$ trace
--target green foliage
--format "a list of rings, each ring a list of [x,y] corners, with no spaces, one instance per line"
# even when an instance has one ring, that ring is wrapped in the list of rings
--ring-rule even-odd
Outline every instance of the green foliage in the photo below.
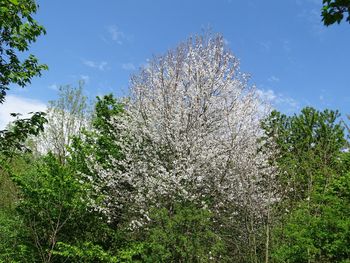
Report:
[[[62,257],[70,262],[83,263],[93,262],[96,263],[110,263],[119,262],[116,257],[111,255],[104,250],[101,246],[95,245],[90,242],[86,242],[79,246],[75,246],[66,244],[58,241],[57,246],[57,251],[54,251],[54,254]]]
[[[97,248],[101,246],[101,251],[113,249],[120,244],[119,232],[112,229],[108,226],[106,218],[101,214],[93,210],[87,197],[89,190],[89,185],[83,183],[72,166],[63,164],[52,154],[34,161],[31,154],[15,157],[8,165],[10,175],[15,184],[13,192],[13,200],[8,200],[4,205],[4,211],[10,211],[3,216],[4,227],[0,233],[9,237],[3,247],[4,255],[16,252],[20,248],[26,248],[29,252],[23,256],[20,262],[27,262],[23,259],[28,259],[28,262],[61,262],[67,259],[63,257],[71,248],[83,246],[83,252],[88,248],[83,244],[91,244],[91,248],[97,253]],[[25,234],[13,232],[13,235],[18,239],[12,238],[7,234],[11,229],[15,229],[14,223],[18,224]],[[58,251],[64,254],[54,253]],[[57,242],[61,244],[58,248]],[[92,246],[96,246],[95,251]],[[34,256],[29,257],[29,253]],[[97,262],[93,260],[89,262]]]
[[[112,165],[110,157],[123,158],[116,141],[120,140],[117,133],[111,133],[110,120],[123,112],[123,105],[110,95],[98,99],[92,121],[93,129],[84,131],[83,136],[74,137],[67,162],[61,162],[53,153],[35,160],[32,154],[6,155],[6,161],[0,173],[0,187],[3,199],[0,203],[0,262],[99,262],[103,263],[164,262],[260,262],[266,252],[271,262],[350,262],[350,154],[343,151],[346,143],[338,112],[326,110],[322,112],[306,107],[299,115],[287,116],[275,111],[262,124],[267,136],[267,147],[277,147],[276,159],[280,172],[273,182],[278,190],[276,202],[272,203],[269,227],[272,237],[265,237],[265,219],[252,220],[243,208],[237,207],[235,213],[225,211],[215,214],[192,203],[179,202],[174,204],[166,200],[160,200],[157,206],[149,207],[145,221],[131,227],[127,206],[119,210],[120,219],[113,223],[101,213],[94,210],[94,204],[100,202],[101,196],[93,191],[93,182],[85,180],[87,175],[92,180],[97,180],[88,158],[95,158],[100,165],[108,168]],[[229,227],[247,221],[251,229],[256,228],[258,234],[245,237],[238,229],[247,227],[246,223]],[[267,240],[271,240],[270,249],[263,250]],[[12,148],[12,152],[21,152],[22,147]],[[252,242],[256,244],[254,252],[249,249]],[[14,136],[24,142],[26,137]],[[23,125],[18,131],[25,130]]]
[[[0,131],[0,168],[1,166],[1,159],[6,159],[10,157],[13,157],[14,153],[18,152],[29,151],[29,149],[25,146],[25,142],[29,136],[37,136],[44,129],[44,125],[47,121],[45,118],[45,113],[41,112],[36,112],[30,118],[22,119],[18,119],[14,121],[9,129]],[[14,114],[12,115],[16,116],[19,114]]]
[[[16,185],[13,181],[11,177],[12,174],[19,174],[26,173],[32,167],[33,163],[33,159],[31,154],[27,153],[25,154],[17,155],[10,159],[6,158],[3,162],[2,170],[0,170],[0,194],[1,192],[0,207],[2,209],[14,209],[18,201],[18,190]]]
[[[123,104],[119,102],[112,94],[106,95],[101,98],[97,96],[97,100],[92,121],[92,130],[85,130],[83,133],[83,138],[75,136],[73,139],[73,143],[71,147],[71,159],[75,164],[79,166],[78,170],[88,173],[89,169],[86,162],[88,156],[94,156],[97,162],[104,166],[108,166],[111,165],[109,161],[111,157],[114,158],[121,158],[120,148],[116,144],[116,135],[110,131],[113,130],[110,122],[112,118],[123,113]]]
[[[9,88],[9,84],[16,84],[23,87],[30,83],[32,78],[36,76],[40,76],[42,70],[46,70],[48,66],[39,64],[38,60],[35,56],[30,54],[28,57],[21,60],[20,57],[23,57],[23,52],[28,51],[31,43],[36,41],[39,36],[45,32],[44,27],[40,25],[33,19],[33,15],[37,10],[37,6],[34,0],[0,0],[0,105],[5,101],[6,92]],[[29,118],[15,121],[11,129],[0,131],[0,161],[3,162],[1,159],[11,157],[15,150],[28,150],[24,145],[24,141],[31,135],[37,135],[42,129],[45,122],[44,113],[36,112]],[[18,114],[11,114],[14,116],[18,116]],[[0,164],[0,168],[3,164]]]
[[[315,191],[313,194],[313,203],[301,202],[298,208],[293,211],[288,217],[285,224],[277,229],[277,238],[276,242],[277,246],[274,255],[278,262],[345,262],[350,259],[350,184],[350,172],[333,180],[328,189],[324,192]]]
[[[342,18],[346,18],[345,20],[350,23],[350,0],[323,0],[322,16],[322,20],[326,26],[333,25],[331,24],[338,23],[338,24],[344,19]],[[347,17],[343,16],[347,13]]]
[[[25,59],[21,61],[19,57],[20,53],[28,50],[31,43],[36,41],[37,37],[46,32],[45,29],[34,20],[33,15],[37,10],[37,6],[34,0],[0,0],[0,85],[0,103],[4,102],[9,83],[17,84],[23,87],[30,83],[32,78],[35,76],[40,76],[42,70],[46,70],[48,66],[39,64],[37,59],[34,55],[30,55]]]
[[[122,206],[115,207],[117,218],[113,221],[95,208],[105,198],[104,184],[99,191],[94,191],[94,184],[98,179],[94,169],[104,168],[125,169],[124,167],[115,167],[113,160],[124,158],[118,142],[129,138],[121,138],[110,122],[124,113],[124,105],[110,94],[97,100],[91,126],[86,125],[86,99],[82,94],[82,84],[77,90],[68,86],[60,87],[60,99],[50,103],[52,118],[49,124],[51,135],[46,135],[48,149],[55,153],[36,159],[31,155],[25,143],[29,136],[37,136],[46,124],[45,114],[37,112],[30,118],[16,120],[10,128],[0,132],[0,262],[105,262],[112,263],[141,262],[259,262],[266,254],[266,263],[270,258],[275,262],[350,262],[350,154],[341,152],[347,144],[337,111],[326,110],[321,112],[309,107],[303,109],[299,115],[287,116],[275,111],[261,124],[266,133],[267,147],[277,148],[276,159],[280,172],[270,183],[274,185],[267,218],[254,218],[245,208],[246,204],[229,209],[223,208],[215,214],[192,203],[172,203],[167,200],[158,200],[158,205],[139,212],[145,214],[145,221],[134,225],[130,221],[130,204],[127,194]],[[48,67],[40,64],[34,55],[24,56],[31,45],[46,30],[33,19],[38,7],[34,0],[0,0],[0,103],[4,102],[10,84],[16,84],[24,88],[36,76]],[[323,0],[322,19],[326,26],[340,22],[345,18],[350,24],[350,0]],[[126,194],[133,190],[126,182],[112,189]],[[91,158],[99,168],[91,167]],[[251,193],[251,198],[262,193]],[[78,131],[79,135],[70,138]],[[81,133],[82,126],[87,128]]]
[[[213,232],[212,214],[208,211],[204,209],[199,209],[192,205],[181,205],[179,204],[174,206],[172,212],[165,208],[158,209],[153,208],[150,217],[151,221],[136,231],[136,235],[129,232],[129,241],[120,247],[116,247],[112,252],[110,248],[104,248],[100,245],[90,242],[77,243],[76,245],[71,245],[66,243],[58,242],[56,249],[53,254],[71,262],[151,262],[227,262],[225,246],[220,237]]]
[[[24,173],[17,174],[13,174],[13,179],[19,188],[21,201],[18,205],[17,209],[25,224],[30,231],[32,240],[36,247],[38,254],[43,262],[49,262],[52,256],[52,252],[58,240],[67,240],[74,239],[74,235],[79,233],[81,216],[80,215],[81,211],[85,211],[86,207],[82,188],[83,186],[74,176],[73,171],[68,167],[62,166],[53,155],[49,155],[41,160],[40,160]]]
[[[193,205],[189,204],[176,204],[171,210],[164,208],[154,208],[151,212],[150,218],[152,222],[147,226],[148,230],[145,234],[145,238],[141,246],[132,247],[132,250],[128,252],[141,262],[225,262],[225,246],[222,240],[213,230],[212,214],[208,210],[197,208]],[[140,250],[139,258],[134,254],[130,252],[134,252]],[[135,261],[126,261],[130,263]]]
[[[318,249],[314,247],[313,241],[310,230],[311,230],[311,222],[312,218],[308,210],[307,206],[304,205],[289,215],[286,225],[280,227],[275,229],[275,249],[273,253],[273,257],[279,262],[308,262],[308,259],[312,258],[318,253]],[[283,242],[279,241],[283,240]]]
[[[338,172],[338,160],[342,149],[346,144],[344,136],[344,129],[338,119],[340,114],[336,111],[325,110],[321,112],[309,107],[302,109],[301,114],[288,117],[276,111],[272,112],[270,116],[262,125],[268,137],[273,139],[276,144],[279,151],[277,158],[277,162],[281,171],[278,178],[279,182],[282,186],[282,194],[284,198],[288,199],[291,204],[307,198],[313,187],[323,187],[328,184],[333,175]]]
[[[33,249],[33,245],[29,242],[29,234],[26,230],[25,226],[21,218],[17,215],[15,211],[8,209],[1,209],[0,212],[0,263],[15,263],[27,262],[29,263],[34,262],[35,254]]]
[[[124,105],[110,94],[100,98],[98,96],[92,120],[92,129],[83,131],[81,136],[74,136],[70,148],[70,152],[69,163],[75,170],[92,178],[92,182],[89,180],[87,183],[96,183],[98,180],[90,162],[91,158],[97,163],[103,167],[108,168],[113,165],[112,159],[118,159],[123,158],[120,148],[117,144],[118,138],[118,134],[112,132],[111,119],[122,114],[123,112]],[[99,192],[90,191],[90,197],[98,204],[102,198],[103,193]],[[116,208],[120,217],[119,219],[115,220],[114,224],[118,224],[122,221],[121,217],[126,217],[124,210],[127,210],[127,206],[123,208]],[[123,186],[127,188],[129,186],[125,185]]]
[[[81,183],[73,168],[67,165],[62,165],[52,154],[38,160],[33,159],[33,155],[29,154],[15,155],[4,163],[4,169],[0,170],[1,179],[0,184],[1,193],[0,212],[0,236],[1,240],[0,253],[0,262],[36,262],[61,262],[59,258],[53,253],[57,242],[61,241],[67,244],[74,244],[91,240],[112,247],[118,243],[112,232],[106,225],[106,219],[101,215],[93,211],[89,211],[88,203],[85,197],[89,187]]]
[[[28,229],[25,225],[22,217],[17,213],[16,208],[18,201],[18,190],[11,178],[11,174],[18,173],[25,173],[33,164],[30,154],[24,154],[22,155],[17,155],[10,159],[7,159],[8,162],[3,167],[4,169],[0,170],[0,191],[1,195],[0,206],[0,262],[35,262],[35,248],[30,239],[30,233]]]
[[[110,132],[113,130],[111,122],[112,118],[122,114],[123,113],[124,105],[115,98],[111,94],[101,97],[103,98],[97,97],[97,102],[95,108],[95,116],[92,123],[93,127],[98,131],[96,138],[96,143],[95,154],[97,159],[100,164],[108,165],[107,161],[111,156],[118,159],[122,157],[120,149],[115,143],[116,135]]]
[[[321,112],[309,107],[302,110],[300,114],[288,117],[275,111],[263,125],[267,135],[275,142],[279,151],[277,158],[280,170],[277,183],[281,186],[280,191],[281,201],[276,204],[274,210],[275,224],[273,228],[273,256],[277,262],[342,262],[349,259],[349,253],[350,241],[349,236],[350,216],[348,208],[350,206],[349,199],[343,195],[350,192],[347,184],[349,167],[349,156],[341,151],[347,145],[344,136],[344,129],[341,124],[338,112],[326,110]]]
[[[1,195],[0,204],[0,209],[5,209],[10,208],[15,205],[15,201],[17,200],[17,191],[16,187],[9,176],[9,174],[5,171],[7,170],[0,170],[0,191]]]

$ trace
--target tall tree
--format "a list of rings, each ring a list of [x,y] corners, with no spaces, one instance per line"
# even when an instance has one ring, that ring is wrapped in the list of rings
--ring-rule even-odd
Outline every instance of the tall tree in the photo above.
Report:
[[[274,184],[280,184],[280,193],[281,199],[273,214],[275,222],[273,252],[274,257],[280,262],[339,262],[348,256],[347,250],[339,253],[348,243],[343,237],[343,232],[347,233],[348,220],[342,220],[348,214],[343,208],[347,205],[348,199],[341,200],[335,186],[347,179],[345,161],[342,160],[342,150],[346,143],[342,126],[339,120],[339,112],[330,110],[318,111],[310,107],[302,109],[300,114],[292,116],[287,116],[276,111],[272,112],[269,118],[262,124],[266,132],[279,148],[277,159],[280,171]]]
[[[267,197],[262,192],[264,175],[274,173],[269,163],[270,151],[263,153],[259,151],[259,139],[261,135],[260,120],[264,116],[263,111],[264,106],[254,88],[248,85],[248,77],[239,71],[238,59],[225,47],[223,37],[208,34],[190,39],[165,55],[153,59],[150,64],[133,77],[131,83],[131,98],[127,103],[123,114],[112,119],[113,132],[119,140],[117,144],[120,148],[124,158],[112,160],[113,167],[106,168],[96,166],[101,185],[95,186],[108,197],[105,201],[105,206],[99,207],[112,217],[118,216],[116,207],[122,207],[126,196],[132,201],[129,207],[135,227],[143,224],[148,215],[147,209],[153,205],[166,207],[170,213],[173,209],[172,204],[176,201],[192,202],[200,207],[208,206],[217,216],[221,213],[232,219],[225,222],[238,232],[231,231],[232,235],[242,235],[241,239],[232,242],[232,249],[239,242],[245,242],[253,263],[257,258],[257,243],[255,223],[266,211]]]
[[[270,116],[263,125],[266,131],[276,142],[280,150],[278,161],[281,172],[279,176],[279,182],[284,185],[284,196],[291,204],[308,198],[312,189],[321,185],[327,185],[334,174],[337,170],[337,159],[346,142],[344,136],[344,132],[341,123],[338,119],[340,115],[338,111],[324,110],[322,112],[310,107],[303,108],[300,114],[289,117],[276,111],[272,112]]]
[[[73,136],[73,142],[71,146],[71,161],[75,162],[79,167],[80,172],[88,172],[89,170],[88,166],[89,160],[89,156],[93,155],[96,161],[105,167],[111,166],[111,162],[110,158],[117,158],[121,156],[120,149],[115,143],[118,139],[111,131],[113,128],[112,120],[117,116],[122,114],[124,109],[124,104],[116,99],[112,94],[101,97],[97,97],[97,101],[92,116],[90,129],[84,129],[82,136]]]

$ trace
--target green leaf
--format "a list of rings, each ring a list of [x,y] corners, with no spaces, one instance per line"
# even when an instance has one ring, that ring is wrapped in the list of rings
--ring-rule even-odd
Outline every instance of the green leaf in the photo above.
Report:
[[[9,0],[12,4],[17,5],[18,5],[18,1],[16,0]]]

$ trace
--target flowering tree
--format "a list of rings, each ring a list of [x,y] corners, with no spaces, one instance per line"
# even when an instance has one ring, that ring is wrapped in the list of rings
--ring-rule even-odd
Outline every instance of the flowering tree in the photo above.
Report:
[[[72,136],[76,136],[79,137],[83,128],[87,128],[89,125],[89,120],[90,116],[89,107],[87,103],[87,97],[83,95],[83,88],[84,82],[80,80],[78,88],[68,85],[59,87],[59,99],[50,102],[46,114],[47,123],[44,127],[44,131],[37,138],[33,138],[29,143],[36,152],[42,153],[46,153],[50,151],[57,156],[61,163],[65,162],[68,155],[67,147],[72,145]]]
[[[116,142],[124,158],[111,158],[110,162],[114,164],[110,169],[99,167],[96,163],[97,179],[96,189],[104,193],[106,197],[104,211],[113,218],[118,207],[124,206],[127,198],[131,202],[130,209],[138,217],[133,223],[142,224],[141,216],[147,217],[147,209],[151,206],[166,206],[171,213],[173,202],[180,201],[190,202],[209,209],[215,213],[226,213],[242,209],[249,210],[249,214],[260,215],[266,208],[267,202],[263,181],[266,175],[272,176],[275,170],[269,163],[271,153],[259,151],[262,132],[260,128],[260,119],[266,115],[265,106],[259,97],[254,87],[248,85],[248,76],[240,72],[238,59],[225,47],[223,36],[208,35],[191,38],[163,56],[156,57],[137,74],[132,77],[130,90],[132,95],[126,104],[124,114],[115,117],[112,121],[115,137],[120,139]]]

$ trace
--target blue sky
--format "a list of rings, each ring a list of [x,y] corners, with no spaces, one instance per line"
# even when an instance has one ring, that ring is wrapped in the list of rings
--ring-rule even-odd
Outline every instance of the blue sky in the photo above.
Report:
[[[241,60],[241,70],[251,74],[251,83],[256,85],[262,95],[269,99],[277,109],[289,114],[295,112],[308,105],[321,109],[327,108],[338,109],[345,115],[350,113],[350,66],[350,25],[345,23],[328,27],[322,26],[320,14],[322,0],[204,0],[104,0],[45,1],[39,0],[40,7],[35,18],[47,29],[47,35],[41,37],[31,46],[31,52],[39,57],[40,61],[47,64],[50,69],[40,78],[35,78],[26,89],[12,88],[6,105],[1,106],[0,123],[5,121],[3,116],[6,112],[22,110],[32,107],[42,109],[48,101],[57,97],[57,89],[59,85],[71,84],[76,85],[81,78],[85,80],[86,93],[90,98],[112,92],[119,96],[127,95],[127,90],[130,74],[134,73],[154,55],[162,54],[191,35],[198,33],[209,27],[214,31],[223,34],[230,49]]]

